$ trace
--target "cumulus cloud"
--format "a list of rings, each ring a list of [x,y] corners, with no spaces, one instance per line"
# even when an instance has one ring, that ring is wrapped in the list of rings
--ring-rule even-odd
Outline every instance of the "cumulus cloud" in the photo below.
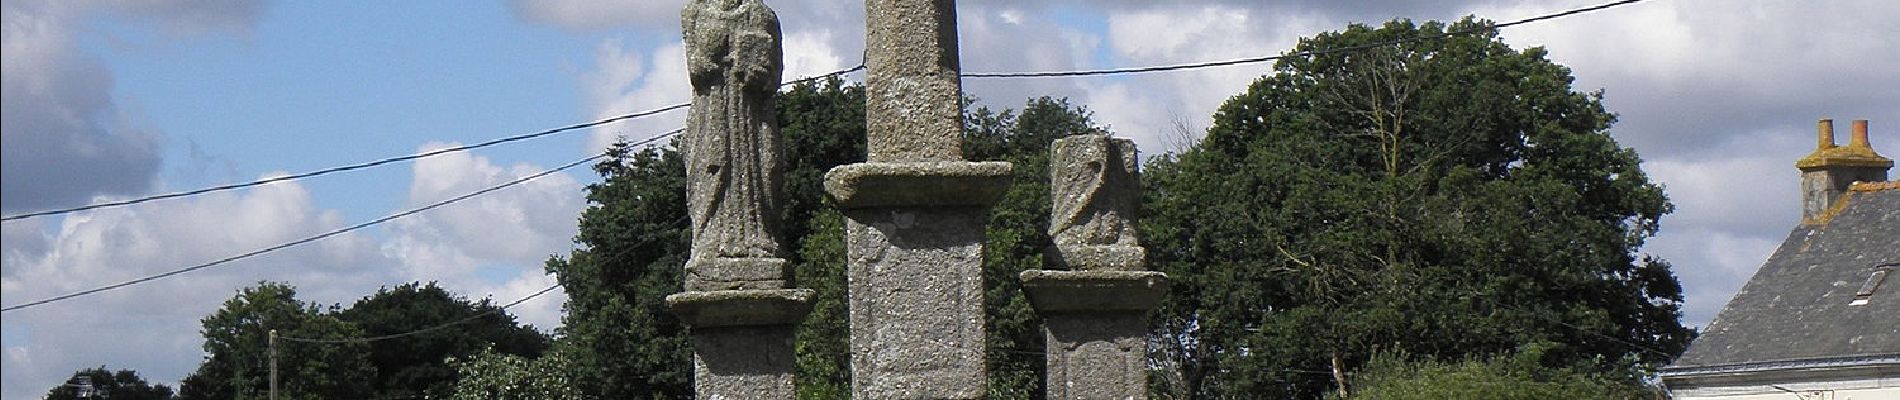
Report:
[[[153,24],[176,37],[225,32],[247,34],[263,14],[264,4],[258,0],[120,0],[64,1],[18,0],[0,4],[5,23],[0,29],[0,60],[0,99],[7,105],[0,114],[0,176],[0,209],[12,213],[85,204],[97,196],[142,194],[152,188],[162,160],[163,133],[143,124],[135,113],[126,110],[114,96],[115,81],[112,72],[96,58],[80,49],[80,26],[95,15],[110,14]]]
[[[547,256],[571,251],[577,216],[584,206],[581,184],[565,173],[558,173],[393,222],[382,237],[353,233],[166,279],[8,313],[5,326],[5,399],[30,398],[61,382],[72,371],[109,362],[111,367],[135,369],[156,382],[172,384],[195,368],[201,356],[198,320],[214,311],[238,289],[263,280],[286,282],[298,288],[300,298],[319,304],[348,304],[380,287],[414,281],[434,281],[455,292],[503,305],[539,291],[556,282],[540,268]],[[349,224],[338,212],[313,205],[309,191],[293,181],[250,189],[73,214],[62,219],[33,219],[4,224],[4,267],[0,272],[5,305],[13,305],[181,268],[334,230]],[[527,163],[503,166],[469,153],[453,153],[416,161],[406,207],[419,207],[547,170]],[[548,330],[558,326],[564,295],[557,289],[509,310],[521,321]],[[429,143],[423,151],[456,145],[452,143]]]
[[[383,257],[371,238],[346,233],[327,240],[151,282],[7,313],[5,317],[5,399],[22,399],[40,395],[78,369],[109,363],[111,367],[134,369],[155,382],[174,382],[196,367],[201,355],[198,321],[241,288],[262,280],[287,282],[300,288],[300,297],[321,303],[345,302],[361,295],[361,290],[387,280],[394,263]],[[73,214],[51,224],[34,220],[5,224],[3,277],[0,284],[4,305],[14,305],[195,265],[336,229],[344,224],[339,214],[312,206],[309,193],[297,183],[276,183],[240,193],[224,192],[191,198]]]
[[[138,194],[150,189],[159,168],[162,134],[137,124],[112,98],[113,76],[98,60],[79,51],[66,7],[50,4],[17,4],[10,1],[0,8],[6,21],[1,31],[0,98],[7,106],[0,109],[0,176],[0,208],[10,213],[84,204],[94,196]]]
[[[585,206],[581,184],[565,173],[556,173],[394,222],[391,238],[382,246],[385,253],[401,262],[403,281],[438,281],[449,289],[478,299],[489,295],[498,303],[508,303],[554,284],[554,279],[543,272],[542,262],[552,255],[563,255],[574,248],[571,241],[577,232],[577,217]],[[543,172],[547,169],[525,164],[499,167],[484,157],[463,153],[453,153],[417,161],[409,193],[408,207],[421,206]],[[563,294],[557,290],[510,310],[524,321],[545,329],[558,325]],[[429,143],[422,152],[456,145],[451,143]]]

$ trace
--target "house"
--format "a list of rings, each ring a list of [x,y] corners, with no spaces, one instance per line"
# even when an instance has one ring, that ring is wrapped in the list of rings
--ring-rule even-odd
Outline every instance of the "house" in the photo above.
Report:
[[[1900,400],[1900,276],[1900,223],[1900,181],[1886,180],[1894,161],[1877,154],[1869,144],[1866,120],[1854,120],[1851,141],[1844,147],[1835,145],[1831,120],[1820,120],[1818,149],[1795,164],[1802,172],[1803,220],[1680,357],[1661,371],[1661,380],[1675,399]]]

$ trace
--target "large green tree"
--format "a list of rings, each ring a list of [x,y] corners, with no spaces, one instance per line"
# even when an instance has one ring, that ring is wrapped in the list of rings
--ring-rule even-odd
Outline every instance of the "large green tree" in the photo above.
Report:
[[[369,362],[370,346],[360,342],[326,343],[295,342],[282,337],[338,341],[363,337],[362,330],[337,318],[335,307],[322,308],[296,299],[296,289],[283,283],[261,282],[256,286],[244,288],[213,314],[202,319],[205,359],[199,368],[185,379],[180,390],[181,399],[248,399],[263,398],[269,395],[270,359],[269,331],[276,330],[279,335],[277,358],[280,399],[322,399],[365,398],[370,395],[375,369]]]
[[[116,400],[171,400],[174,394],[172,388],[162,384],[151,384],[132,370],[109,371],[103,366],[76,371],[67,382],[50,390],[44,400],[55,400],[111,399]]]
[[[457,372],[444,361],[450,357],[467,357],[486,348],[507,355],[534,357],[545,352],[549,339],[532,327],[519,325],[513,317],[488,300],[472,301],[432,284],[410,283],[390,288],[379,288],[376,293],[359,300],[335,316],[360,328],[367,337],[375,337],[421,331],[420,333],[371,342],[369,359],[376,369],[374,391],[376,398],[448,397],[453,391]],[[454,322],[452,328],[428,330]]]
[[[1174,293],[1161,312],[1156,336],[1163,345],[1157,362],[1174,370],[1155,379],[1157,389],[1174,396],[1309,398],[1351,384],[1347,376],[1378,350],[1455,359],[1511,352],[1528,343],[1557,343],[1542,358],[1565,366],[1584,360],[1603,370],[1637,371],[1666,362],[1682,350],[1693,334],[1679,323],[1680,288],[1666,261],[1640,255],[1639,249],[1672,206],[1640,168],[1637,153],[1616,143],[1608,132],[1614,117],[1602,106],[1602,94],[1574,91],[1568,69],[1547,60],[1543,48],[1512,49],[1470,18],[1451,24],[1396,21],[1377,27],[1357,25],[1301,41],[1293,52],[1317,51],[1318,55],[1289,57],[1220,107],[1204,140],[1179,155],[1160,158],[1148,165],[1145,234],[1152,262],[1174,279]],[[1468,29],[1484,32],[1386,45],[1374,44]]]

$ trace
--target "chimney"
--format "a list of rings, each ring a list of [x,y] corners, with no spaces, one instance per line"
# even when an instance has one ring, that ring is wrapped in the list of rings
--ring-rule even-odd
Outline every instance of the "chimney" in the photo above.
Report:
[[[1817,147],[1812,153],[1798,161],[1796,165],[1802,175],[1803,225],[1813,225],[1826,224],[1830,211],[1841,204],[1843,194],[1856,182],[1878,182],[1887,180],[1889,170],[1894,164],[1893,160],[1879,155],[1870,145],[1867,120],[1853,120],[1850,142],[1844,147],[1835,145],[1832,119],[1820,119],[1817,128]]]

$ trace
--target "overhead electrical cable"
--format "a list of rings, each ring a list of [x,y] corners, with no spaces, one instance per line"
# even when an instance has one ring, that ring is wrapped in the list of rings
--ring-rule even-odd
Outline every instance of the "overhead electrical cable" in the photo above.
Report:
[[[1207,62],[1156,66],[1067,71],[1013,72],[986,72],[964,73],[960,76],[970,78],[1014,78],[1065,77],[1111,75],[1171,71],[1260,63],[1287,58],[1312,56],[1361,50],[1403,43],[1439,39],[1452,36],[1482,32],[1585,13],[1641,2],[1646,0],[1621,0],[1615,2],[1551,13],[1478,28],[1459,30],[1343,47],[1318,50],[1311,50],[1272,56],[1266,56]]]
[[[470,315],[460,319],[412,331],[368,337],[334,339],[289,337],[279,335],[278,339],[294,342],[339,344],[344,343],[365,343],[400,338],[445,329],[460,324],[469,322],[490,315],[498,314],[510,308],[542,295],[560,287],[558,282],[530,295],[494,309]]]
[[[152,281],[224,264],[272,252],[321,240],[451,204],[513,186],[590,162],[605,158],[606,153],[587,157],[546,171],[525,176],[500,184],[444,200],[320,234],[259,249],[201,264],[117,283],[60,295],[40,300],[0,308],[0,312],[7,312],[93,294]],[[677,129],[631,144],[636,146],[654,142],[680,133],[684,129]]]
[[[1361,50],[1383,46],[1494,30],[1585,13],[1641,2],[1648,0],[1621,0],[1615,2],[1545,14],[1484,27],[1329,49],[1305,51],[1280,55],[1188,64],[1095,70],[1030,72],[964,73],[961,77],[976,78],[1020,78],[1106,75],[1195,69],[1264,62],[1292,57],[1309,56]],[[597,121],[487,141],[472,145],[454,147],[416,154],[238,184],[225,185],[195,190],[85,206],[0,217],[1,222],[41,216],[61,214],[234,189],[351,170],[529,139],[631,119],[689,107],[686,102],[651,110],[617,116]],[[104,291],[175,275],[322,239],[349,231],[377,224],[478,195],[540,176],[604,157],[597,155],[540,174],[452,199],[448,201],[396,214],[340,230],[179,270],[0,309],[0,313]],[[853,67],[821,75],[786,82],[781,86],[802,83],[863,70],[867,67],[861,63]],[[682,132],[676,130],[635,144],[645,144]]]
[[[531,133],[505,137],[468,145],[458,146],[346,165],[240,183],[220,185],[185,191],[154,195],[130,199],[97,203],[74,207],[25,213],[0,217],[1,222],[137,204],[158,200],[192,196],[215,192],[253,187],[272,183],[306,178],[379,166],[398,162],[407,161],[548,136],[566,132],[590,128],[663,113],[689,107],[690,103],[679,103],[649,110],[614,116],[591,122],[575,124]],[[861,64],[851,68],[786,82],[787,86],[855,72],[865,68]]]
[[[1293,57],[1313,57],[1313,55],[1328,55],[1328,53],[1345,53],[1345,51],[1358,51],[1383,45],[1404,44],[1454,36],[1511,27],[1566,17],[1600,9],[1615,8],[1648,0],[1619,0],[1619,2],[1609,2],[1586,8],[1565,9],[1567,11],[1556,11],[1535,16],[1481,28],[1466,28],[1422,36],[1415,36],[1371,44],[1351,45],[1329,49],[1316,49],[1283,55],[1265,55],[1265,57],[1248,57],[1248,59],[1231,59],[1231,61],[1209,61],[1207,63],[1171,64],[1161,64],[1161,66],[1131,66],[1131,68],[1106,68],[1106,70],[1047,70],[1047,72],[965,72],[962,78],[1056,78],[1056,76],[1112,76],[1112,74],[1140,74],[1140,72],[1167,72],[1167,70],[1197,70],[1197,68],[1212,68],[1212,66],[1231,66],[1231,64],[1244,64],[1265,63]],[[10,220],[23,220],[37,216],[51,216],[51,214],[68,214],[82,210],[105,209],[109,207],[122,207],[122,205],[135,205],[158,199],[171,199],[188,195],[199,195],[213,191],[236,190],[283,180],[296,180],[296,178],[308,178],[322,174],[340,173],[370,167],[425,157],[453,152],[464,152],[478,148],[533,138],[593,127],[597,127],[625,119],[642,118],[691,106],[685,102],[632,114],[625,114],[587,123],[578,123],[525,135],[509,136],[483,142],[428,152],[372,161],[328,169],[321,169],[308,173],[292,174],[237,184],[226,184],[226,186],[212,186],[203,190],[175,191],[175,193],[166,193],[122,201],[110,201],[68,209],[40,210],[23,214],[14,214],[0,218],[0,222],[10,222]],[[796,83],[813,82],[827,78],[864,70],[864,63],[842,70],[783,83],[783,85],[796,85]]]

